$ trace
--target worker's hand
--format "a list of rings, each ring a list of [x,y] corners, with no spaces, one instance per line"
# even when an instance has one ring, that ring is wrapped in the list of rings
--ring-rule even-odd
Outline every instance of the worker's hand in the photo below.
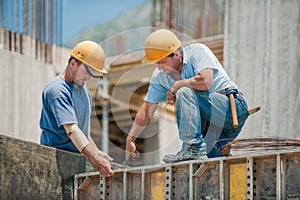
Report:
[[[106,177],[114,175],[114,174],[110,166],[110,161],[113,159],[105,153],[99,150],[93,142],[90,142],[82,151],[82,152],[88,159],[92,164],[100,173],[101,175]]]
[[[166,101],[169,102],[167,101],[171,101],[175,102],[176,100],[176,92],[174,91],[168,90],[166,93]]]
[[[94,161],[96,162],[93,162],[94,167],[99,171],[102,176],[107,177],[114,175],[114,173],[111,168],[110,161],[105,158],[98,156],[98,158]]]
[[[126,161],[129,160],[130,157],[132,160],[136,160],[139,156],[140,153],[138,152],[136,148],[136,144],[134,142],[131,138],[130,135],[128,138],[127,136],[126,145]]]

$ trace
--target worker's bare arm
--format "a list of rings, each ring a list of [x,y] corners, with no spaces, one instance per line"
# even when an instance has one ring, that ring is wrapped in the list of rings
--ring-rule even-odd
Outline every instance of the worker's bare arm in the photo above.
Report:
[[[173,85],[170,90],[172,93],[176,93],[181,87],[191,87],[198,90],[208,90],[213,84],[213,70],[210,68],[206,68],[201,71],[195,76],[189,79],[185,79],[176,81]]]
[[[103,155],[106,153],[100,151],[91,141],[83,150],[82,152],[88,159],[93,165],[100,173],[103,176],[111,176],[114,174],[110,166],[110,162],[112,159],[107,155],[108,156]],[[107,159],[110,158],[110,160]]]
[[[135,140],[141,133],[146,126],[149,125],[153,117],[155,111],[157,107],[157,104],[155,103],[147,102],[145,101],[139,110],[136,116],[130,131],[127,138],[130,138],[131,140]]]
[[[155,103],[147,102],[145,101],[139,110],[136,116],[130,131],[127,137],[126,144],[126,158],[127,160],[131,154],[132,157],[136,157],[140,154],[139,153],[136,149],[135,141],[137,137],[141,134],[144,129],[151,121],[153,117],[155,111],[157,107],[157,104]]]
[[[113,175],[113,171],[111,170],[109,161],[111,161],[111,158],[107,155],[108,156],[103,155],[106,153],[100,151],[97,147],[94,142],[91,138],[88,139],[78,127],[77,124],[66,124],[65,123],[64,128],[75,146],[81,153],[87,157],[89,161],[93,164],[95,168],[97,168],[101,175],[105,176],[109,176]]]

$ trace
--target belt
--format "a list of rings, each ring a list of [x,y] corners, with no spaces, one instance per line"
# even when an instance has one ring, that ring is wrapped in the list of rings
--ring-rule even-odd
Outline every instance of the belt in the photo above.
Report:
[[[237,96],[236,95],[241,97],[245,99],[244,94],[242,92],[235,88],[226,88],[222,89],[215,92],[228,96],[226,94],[227,91],[231,89],[235,89],[236,91],[235,95],[233,96]]]
[[[236,88],[232,88],[228,87],[229,88],[225,88],[217,91],[216,92],[221,94],[226,95],[226,93],[228,90],[235,89],[237,91],[236,94],[240,93],[239,92]]]

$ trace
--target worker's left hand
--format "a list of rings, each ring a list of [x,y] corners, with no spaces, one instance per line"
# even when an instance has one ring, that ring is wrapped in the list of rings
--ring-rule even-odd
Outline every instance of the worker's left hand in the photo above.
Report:
[[[136,160],[139,156],[140,153],[138,152],[136,148],[136,144],[133,142],[135,141],[133,141],[128,138],[127,137],[126,144],[126,161],[129,160],[130,157],[132,160]]]
[[[166,99],[167,101],[171,101],[175,102],[176,100],[176,93],[174,91],[168,90],[166,93]]]

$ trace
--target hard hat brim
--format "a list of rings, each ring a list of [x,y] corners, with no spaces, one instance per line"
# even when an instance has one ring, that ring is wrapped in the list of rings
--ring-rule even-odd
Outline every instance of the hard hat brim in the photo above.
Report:
[[[141,61],[142,64],[154,64],[159,60],[150,60],[148,59],[144,56]]]
[[[101,70],[94,68],[84,63],[83,64],[84,66],[87,72],[88,72],[91,77],[96,78],[103,78],[103,74],[107,74],[107,72],[104,68]]]

